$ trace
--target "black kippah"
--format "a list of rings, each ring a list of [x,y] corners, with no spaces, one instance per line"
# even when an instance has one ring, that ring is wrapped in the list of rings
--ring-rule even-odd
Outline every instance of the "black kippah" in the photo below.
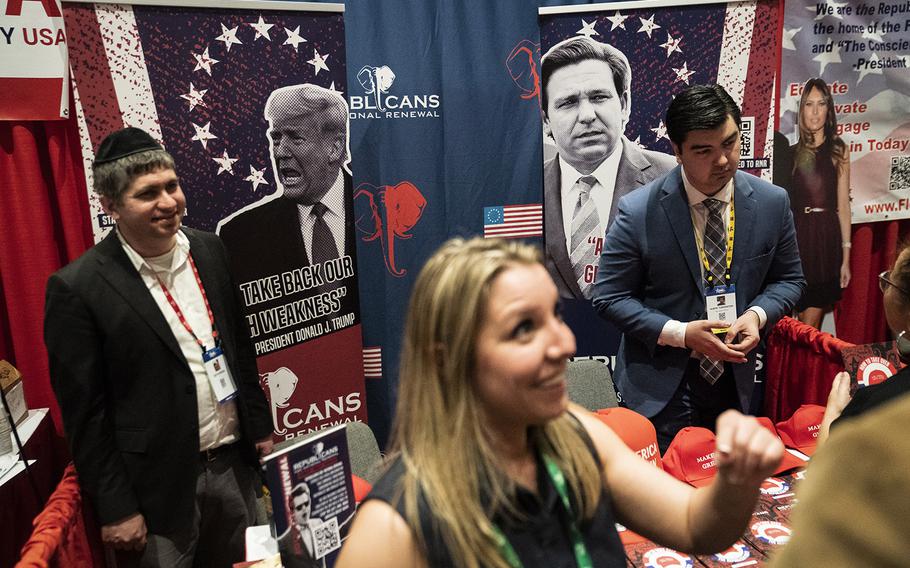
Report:
[[[147,132],[135,127],[128,127],[108,135],[99,146],[94,163],[95,166],[117,160],[126,156],[149,150],[163,150],[162,146],[151,137]]]

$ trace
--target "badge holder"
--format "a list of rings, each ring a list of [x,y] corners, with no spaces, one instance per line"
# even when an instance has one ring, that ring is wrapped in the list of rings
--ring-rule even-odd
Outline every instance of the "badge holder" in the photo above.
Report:
[[[213,348],[203,352],[203,358],[206,374],[213,392],[219,403],[224,403],[236,397],[237,395],[237,388],[229,370],[224,352],[220,345],[217,345]]]
[[[705,290],[706,307],[708,320],[727,321],[725,322],[735,321],[738,313],[736,304],[735,285],[731,284],[711,287]],[[729,330],[729,326],[720,328],[711,328],[712,333],[719,336],[725,336]]]

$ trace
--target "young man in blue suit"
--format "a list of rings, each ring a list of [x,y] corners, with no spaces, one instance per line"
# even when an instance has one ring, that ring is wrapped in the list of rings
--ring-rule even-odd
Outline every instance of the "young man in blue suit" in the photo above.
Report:
[[[770,328],[797,303],[805,286],[787,194],[783,189],[737,170],[740,151],[740,109],[719,85],[698,85],[676,95],[667,112],[665,120],[679,167],[623,198],[606,237],[593,293],[594,308],[623,331],[614,380],[626,405],[654,421],[662,452],[681,428],[688,426],[714,427],[717,416],[730,407],[749,412],[754,385],[755,351],[761,330]]]

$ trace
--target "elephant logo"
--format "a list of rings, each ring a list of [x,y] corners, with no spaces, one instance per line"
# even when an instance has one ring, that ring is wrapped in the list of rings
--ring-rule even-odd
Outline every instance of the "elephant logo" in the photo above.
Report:
[[[260,374],[260,383],[263,389],[269,393],[269,397],[275,434],[284,435],[287,431],[280,423],[278,417],[278,409],[288,407],[299,380],[295,373],[285,367],[281,367],[271,373]]]
[[[376,108],[381,111],[385,110],[382,101],[381,95],[388,92],[395,80],[396,76],[392,69],[387,66],[382,66],[376,67],[365,65],[357,74],[357,78],[365,93],[374,95]]]
[[[540,45],[523,38],[513,49],[506,60],[506,66],[514,83],[520,88],[522,100],[532,99],[538,96],[540,92],[540,80],[537,63],[540,56]]]
[[[393,276],[402,277],[407,273],[406,269],[400,268],[396,265],[395,246],[395,239],[409,239],[413,236],[409,231],[419,222],[428,202],[416,186],[409,182],[404,181],[393,186],[376,186],[366,183],[359,185],[354,194],[354,200],[369,205],[368,214],[357,216],[356,224],[359,231],[366,235],[361,238],[366,242],[380,240],[386,267]],[[357,211],[364,210],[362,206]]]

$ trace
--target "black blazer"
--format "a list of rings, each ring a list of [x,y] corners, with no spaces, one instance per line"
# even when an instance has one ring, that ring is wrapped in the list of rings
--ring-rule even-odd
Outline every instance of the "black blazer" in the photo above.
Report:
[[[199,430],[195,381],[177,341],[160,310],[123,249],[114,231],[75,261],[52,275],[47,282],[44,333],[49,358],[51,379],[83,490],[88,494],[101,523],[106,525],[141,511],[150,532],[163,533],[186,530],[193,517],[196,479],[201,463],[199,456]],[[256,463],[253,441],[268,437],[272,430],[269,409],[259,383],[252,347],[229,272],[225,249],[216,235],[184,228],[221,337],[229,366],[240,391],[236,400],[243,448],[251,463]]]

